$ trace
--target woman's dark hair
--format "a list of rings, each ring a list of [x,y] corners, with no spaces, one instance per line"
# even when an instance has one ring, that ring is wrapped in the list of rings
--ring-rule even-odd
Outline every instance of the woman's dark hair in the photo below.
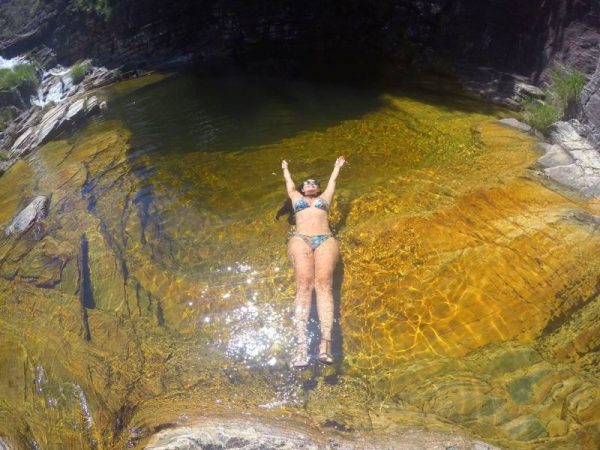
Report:
[[[277,212],[275,219],[278,220],[281,216],[288,215],[287,220],[290,225],[295,225],[295,217],[291,199],[289,198],[284,201],[282,206]]]

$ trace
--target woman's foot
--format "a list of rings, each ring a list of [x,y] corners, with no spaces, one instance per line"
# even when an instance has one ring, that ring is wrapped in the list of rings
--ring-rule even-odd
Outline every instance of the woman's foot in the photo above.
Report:
[[[292,366],[296,368],[300,368],[305,367],[309,365],[308,351],[305,345],[299,345],[294,349],[293,357],[291,362]]]
[[[333,363],[333,358],[331,354],[331,340],[329,340],[323,339],[320,344],[318,360],[322,363],[324,364],[328,364],[328,365]]]

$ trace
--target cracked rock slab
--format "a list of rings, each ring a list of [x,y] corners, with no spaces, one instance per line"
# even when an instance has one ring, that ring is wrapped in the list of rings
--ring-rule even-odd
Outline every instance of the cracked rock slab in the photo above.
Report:
[[[600,197],[600,152],[592,146],[588,140],[581,136],[569,122],[557,122],[551,127],[550,140],[553,145],[546,144],[541,146],[547,153],[537,160],[545,168],[544,173],[552,179],[579,192],[585,196],[595,198]]]

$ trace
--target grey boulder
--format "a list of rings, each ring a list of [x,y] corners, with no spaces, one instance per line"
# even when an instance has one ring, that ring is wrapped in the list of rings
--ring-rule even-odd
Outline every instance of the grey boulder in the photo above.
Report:
[[[18,235],[26,231],[35,223],[43,219],[47,216],[49,203],[49,198],[44,196],[38,196],[15,217],[9,226],[4,231],[5,236]]]

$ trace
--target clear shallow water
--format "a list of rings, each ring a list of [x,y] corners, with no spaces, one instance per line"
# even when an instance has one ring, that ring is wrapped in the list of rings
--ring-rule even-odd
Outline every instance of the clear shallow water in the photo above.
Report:
[[[43,228],[16,241],[5,238],[0,248],[3,297],[0,326],[5,350],[1,350],[3,417],[10,417],[0,434],[60,449],[60,442],[82,447],[118,448],[124,444],[141,445],[158,429],[191,423],[202,414],[239,415],[243,410],[268,417],[291,417],[323,430],[391,436],[411,427],[470,433],[507,448],[583,448],[598,442],[598,334],[597,323],[598,235],[587,214],[598,207],[546,188],[529,168],[537,158],[530,138],[493,123],[502,112],[462,96],[434,94],[427,91],[380,91],[279,80],[198,79],[183,75],[148,84],[146,78],[116,86],[109,94],[109,114],[70,139],[49,144],[0,177],[1,219],[8,222],[30,195],[52,191],[52,208]],[[350,162],[340,176],[331,222],[339,237],[343,257],[334,280],[337,306],[336,366],[291,373],[285,364],[291,348],[290,317],[295,286],[284,248],[289,223],[274,218],[285,198],[279,162],[286,157],[296,180],[308,175],[326,179],[338,154],[344,154]],[[90,283],[82,289],[78,257],[88,255]],[[80,291],[90,289],[93,302],[82,303]],[[84,340],[86,326],[92,339]]]

